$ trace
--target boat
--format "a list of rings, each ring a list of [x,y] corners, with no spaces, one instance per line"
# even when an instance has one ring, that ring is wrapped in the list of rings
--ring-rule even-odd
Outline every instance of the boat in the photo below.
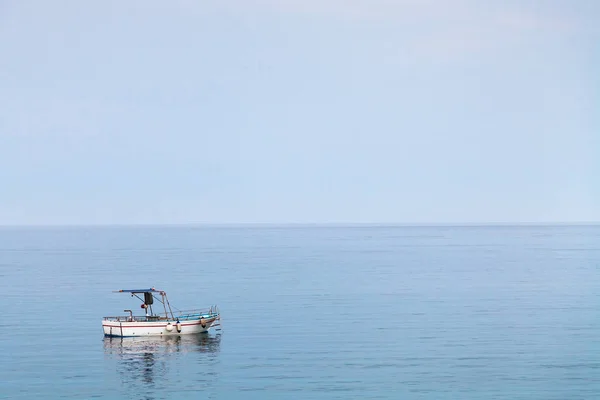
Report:
[[[128,337],[151,336],[168,336],[189,334],[206,333],[212,328],[216,330],[221,330],[221,318],[219,308],[215,305],[207,309],[201,309],[173,312],[165,291],[152,288],[148,289],[121,289],[114,293],[128,293],[142,301],[141,308],[146,311],[144,316],[134,316],[132,310],[123,310],[130,315],[103,317],[102,326],[105,336]],[[161,303],[164,313],[156,314],[152,306]]]

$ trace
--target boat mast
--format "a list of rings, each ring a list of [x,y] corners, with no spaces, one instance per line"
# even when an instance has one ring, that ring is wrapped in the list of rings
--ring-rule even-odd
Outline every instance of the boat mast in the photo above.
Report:
[[[164,292],[164,297],[169,309],[169,310],[171,314],[171,318],[174,319],[174,317],[168,298],[166,292]]]
[[[161,292],[163,307],[164,305],[165,317],[167,319],[168,319],[168,315],[166,307],[165,298],[165,292]]]

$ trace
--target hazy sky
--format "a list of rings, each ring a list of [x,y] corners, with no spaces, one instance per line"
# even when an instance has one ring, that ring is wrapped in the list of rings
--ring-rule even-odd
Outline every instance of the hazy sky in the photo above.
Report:
[[[404,223],[600,221],[600,1],[369,0],[59,1],[0,0],[0,224],[315,222],[399,222]]]

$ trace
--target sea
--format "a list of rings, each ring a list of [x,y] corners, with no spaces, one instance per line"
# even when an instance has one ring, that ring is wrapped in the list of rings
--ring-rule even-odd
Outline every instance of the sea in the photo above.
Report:
[[[586,225],[491,226],[273,225],[221,226],[0,227],[0,399],[436,399],[600,400],[600,226]],[[127,308],[142,316],[139,299],[116,291],[153,287],[167,292],[172,306],[178,309],[218,306],[222,315],[222,330],[188,337],[145,339],[104,338],[101,326],[102,316],[125,315]]]

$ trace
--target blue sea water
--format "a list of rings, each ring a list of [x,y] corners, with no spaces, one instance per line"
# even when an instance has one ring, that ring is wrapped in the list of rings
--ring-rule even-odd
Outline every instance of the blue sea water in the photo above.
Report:
[[[83,399],[92,398],[121,399],[351,399],[600,399],[600,226],[489,226],[465,227],[337,226],[128,227],[0,228],[0,286],[3,301],[0,331],[0,399]],[[155,340],[103,338],[101,316],[123,314],[124,309],[140,310],[138,300],[112,290],[153,286],[166,291],[177,309],[219,305],[224,320],[222,333]]]

